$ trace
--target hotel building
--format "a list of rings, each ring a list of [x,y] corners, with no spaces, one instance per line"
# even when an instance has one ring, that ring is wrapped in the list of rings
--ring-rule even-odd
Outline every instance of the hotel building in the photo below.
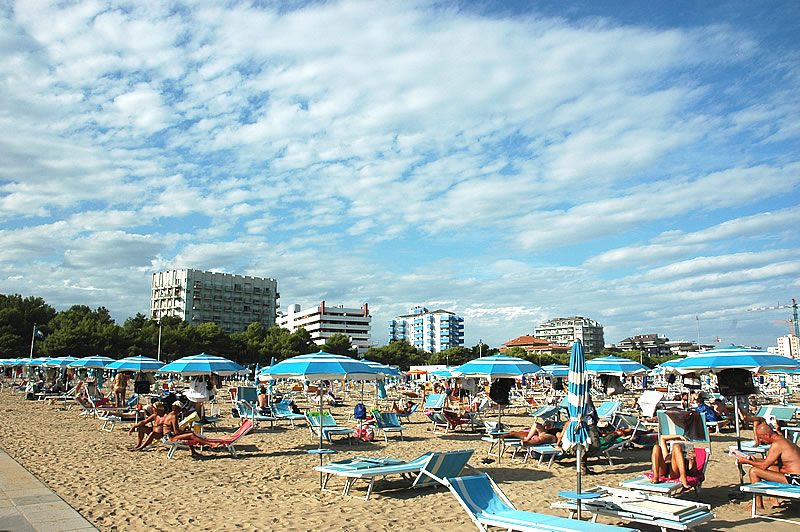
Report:
[[[358,349],[359,353],[364,353],[371,345],[371,316],[366,302],[361,308],[347,308],[343,306],[331,306],[322,301],[319,306],[302,309],[298,304],[290,305],[288,313],[280,313],[277,318],[277,325],[292,332],[301,327],[309,332],[314,343],[320,346],[324,345],[333,334],[340,333],[349,337],[352,345]]]
[[[605,345],[604,341],[603,326],[595,321],[583,317],[575,316],[573,317],[551,319],[534,328],[534,336],[562,346],[570,346],[577,340],[581,340],[585,353],[600,354]]]
[[[227,333],[242,332],[253,322],[261,323],[266,329],[276,325],[276,314],[280,295],[277,291],[277,281],[269,278],[255,277],[188,269],[177,269],[153,273],[152,280],[150,311],[151,318],[157,320],[165,316],[176,316],[193,325],[199,325],[205,323],[215,323]]]
[[[463,318],[456,315],[452,312],[443,310],[430,311],[422,306],[416,306],[409,310],[408,314],[396,317],[388,322],[389,328],[388,335],[389,341],[396,340],[403,340],[411,343],[414,347],[431,353],[440,352],[453,347],[461,347],[464,343],[464,331]]]

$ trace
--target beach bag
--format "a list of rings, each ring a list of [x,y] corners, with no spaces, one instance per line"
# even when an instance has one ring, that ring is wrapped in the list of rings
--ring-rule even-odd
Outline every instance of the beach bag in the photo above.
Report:
[[[365,420],[367,417],[367,412],[366,408],[364,404],[359,403],[355,405],[353,417],[358,420]]]
[[[356,439],[367,442],[371,442],[374,441],[374,429],[369,425],[365,425],[360,428],[356,428],[354,430],[353,437]]]

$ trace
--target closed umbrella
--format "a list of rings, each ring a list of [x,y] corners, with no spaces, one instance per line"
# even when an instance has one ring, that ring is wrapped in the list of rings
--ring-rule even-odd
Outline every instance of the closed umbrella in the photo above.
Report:
[[[584,351],[580,340],[573,343],[570,359],[568,381],[568,408],[569,420],[562,439],[562,448],[566,451],[576,447],[577,490],[575,498],[577,502],[578,519],[581,520],[581,485],[582,451],[588,445],[589,437],[588,427],[585,420],[587,413],[587,397],[588,391],[586,365]]]

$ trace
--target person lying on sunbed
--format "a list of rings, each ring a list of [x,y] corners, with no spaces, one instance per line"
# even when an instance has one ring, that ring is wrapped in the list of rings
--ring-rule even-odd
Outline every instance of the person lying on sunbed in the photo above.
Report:
[[[755,483],[763,480],[792,485],[800,485],[800,447],[786,439],[780,432],[776,432],[768,423],[755,421],[754,426],[754,431],[758,442],[770,446],[764,459],[760,459],[738,453],[733,454],[739,463],[752,465],[748,475],[751,482]],[[759,495],[756,499],[756,509],[763,509],[763,499]]]
[[[511,431],[507,437],[512,438],[519,438],[523,445],[536,445],[553,444],[557,442],[559,431],[553,424],[551,420],[544,420],[543,423],[535,422],[529,431]]]
[[[183,406],[179,401],[174,401],[171,412],[164,417],[163,423],[164,437],[169,440],[173,441],[192,440],[202,445],[214,448],[223,444],[209,440],[195,433],[191,429],[185,430],[181,430],[179,426],[178,419]],[[193,456],[198,456],[200,455],[192,444],[189,447]]]
[[[652,453],[652,483],[659,483],[662,478],[679,479],[684,488],[691,488],[687,476],[698,476],[698,471],[696,460],[696,454],[693,447],[686,453],[683,446],[676,443],[689,441],[682,435],[664,435],[659,438],[659,444],[654,447]],[[667,441],[675,442],[669,449]]]
[[[403,407],[400,407],[396,402],[392,402],[392,404],[390,412],[391,412],[403,415],[410,414],[412,410],[414,403],[411,401],[407,401]]]

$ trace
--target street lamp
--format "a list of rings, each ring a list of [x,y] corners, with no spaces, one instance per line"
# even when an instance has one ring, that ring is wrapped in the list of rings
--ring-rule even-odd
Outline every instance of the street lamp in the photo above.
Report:
[[[160,319],[158,320],[159,328],[158,342],[157,353],[157,360],[160,361],[161,349],[162,324],[162,320]]]

